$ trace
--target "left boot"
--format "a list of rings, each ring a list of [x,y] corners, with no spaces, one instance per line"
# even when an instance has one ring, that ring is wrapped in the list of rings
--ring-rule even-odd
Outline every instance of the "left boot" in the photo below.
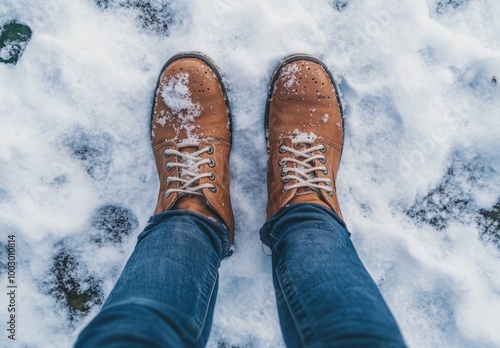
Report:
[[[231,115],[225,87],[220,73],[211,60],[207,57],[198,53],[190,52],[176,55],[166,63],[160,75],[156,90],[151,119],[151,127],[152,145],[160,181],[160,190],[155,214],[170,210],[188,210],[222,222],[229,230],[232,242],[234,234],[234,220],[230,197],[230,183],[229,158],[231,147]]]

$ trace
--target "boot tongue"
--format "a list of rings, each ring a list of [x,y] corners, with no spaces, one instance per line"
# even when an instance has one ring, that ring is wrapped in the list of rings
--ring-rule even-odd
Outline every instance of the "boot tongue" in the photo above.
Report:
[[[207,217],[217,221],[221,221],[217,214],[207,205],[205,198],[201,196],[191,195],[186,195],[179,198],[176,202],[172,208],[172,210],[190,210]]]
[[[298,193],[287,203],[289,204],[304,203],[314,204],[318,204],[323,206],[329,209],[331,209],[329,205],[324,201],[320,193],[318,193],[313,191],[309,191],[309,192]]]

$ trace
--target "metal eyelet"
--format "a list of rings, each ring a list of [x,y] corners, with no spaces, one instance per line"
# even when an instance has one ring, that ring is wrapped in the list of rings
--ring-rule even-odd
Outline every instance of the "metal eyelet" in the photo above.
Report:
[[[283,177],[287,175],[287,174],[284,169],[283,171],[282,169],[281,173],[281,177]]]
[[[212,172],[211,171],[209,178],[208,176],[209,180],[214,181],[215,179],[215,174]]]
[[[170,192],[166,192],[164,196],[164,198],[168,198],[169,197],[171,193]]]
[[[212,146],[208,146],[208,154],[213,154],[214,150]]]
[[[167,163],[166,168],[167,171],[169,172],[173,170],[173,167],[169,164],[171,163]]]
[[[285,165],[285,162],[283,158],[278,161],[278,166],[282,167],[283,166]]]
[[[285,193],[287,191],[287,187],[285,185],[281,191],[283,193]]]
[[[327,163],[326,162],[326,157],[323,156],[323,157],[318,160],[323,164]]]
[[[333,196],[333,192],[328,192],[328,194],[331,198]]]
[[[328,169],[322,171],[324,175],[328,175]]]
[[[285,179],[283,179],[284,184],[285,183],[287,183],[291,180],[287,178]]]
[[[217,189],[214,185],[213,187],[210,187],[210,191],[214,193],[218,192],[217,191]]]
[[[326,147],[323,143],[322,145],[323,147],[324,148],[320,149],[320,152],[325,153],[326,153],[327,148]]]
[[[280,145],[278,149],[279,153],[283,154],[287,151],[282,147],[285,145]]]
[[[215,167],[216,163],[215,160],[211,159],[210,158],[210,163],[208,163],[208,166],[212,168]]]
[[[164,156],[167,158],[169,158],[171,155],[166,152],[169,150],[165,150],[164,152]]]

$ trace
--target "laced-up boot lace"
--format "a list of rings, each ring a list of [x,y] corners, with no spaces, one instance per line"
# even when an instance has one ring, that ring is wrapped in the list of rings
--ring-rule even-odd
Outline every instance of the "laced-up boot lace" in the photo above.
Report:
[[[317,166],[314,161],[318,160],[322,164],[326,164],[326,158],[323,154],[326,150],[325,145],[310,146],[315,142],[310,139],[292,139],[292,145],[299,145],[304,144],[309,146],[300,151],[282,144],[279,148],[279,152],[283,154],[288,153],[295,156],[283,157],[278,163],[282,167],[281,176],[284,182],[287,183],[291,180],[296,180],[296,183],[292,185],[285,185],[282,190],[282,193],[295,188],[306,188],[319,193],[321,189],[325,191],[331,196],[333,192],[331,180],[327,178],[320,178],[316,176],[316,172],[320,171],[327,175],[329,170],[323,165]],[[286,167],[287,162],[295,163],[295,167]],[[313,154],[319,150],[322,154]]]
[[[165,196],[166,197],[175,192],[179,193],[181,195],[195,195],[202,196],[201,189],[209,188],[212,192],[216,192],[216,187],[212,184],[199,184],[199,180],[202,178],[207,177],[211,180],[215,180],[215,174],[211,172],[200,174],[200,166],[205,165],[211,167],[215,167],[215,161],[210,158],[201,159],[200,155],[204,153],[213,154],[213,147],[207,146],[200,150],[190,153],[179,151],[185,148],[190,147],[199,148],[201,142],[184,142],[178,144],[177,149],[166,149],[163,154],[168,158],[173,155],[178,157],[179,161],[177,162],[167,162],[166,167],[167,172],[171,172],[174,167],[179,167],[178,176],[167,176],[167,185],[178,181],[180,185],[178,189],[171,188],[166,191]]]

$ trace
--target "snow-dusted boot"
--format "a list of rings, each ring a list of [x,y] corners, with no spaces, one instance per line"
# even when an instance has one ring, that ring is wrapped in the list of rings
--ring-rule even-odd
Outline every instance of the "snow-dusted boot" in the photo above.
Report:
[[[266,126],[268,146],[268,196],[267,215],[268,219],[278,213],[283,207],[296,203],[312,203],[322,205],[334,211],[338,216],[342,217],[337,197],[335,184],[343,147],[343,124],[342,109],[338,92],[333,77],[324,64],[316,58],[305,55],[294,55],[285,59],[278,67],[272,77],[266,109]]]
[[[190,210],[224,223],[228,229],[232,240],[234,232],[234,221],[229,192],[230,185],[229,158],[231,146],[231,117],[226,91],[220,73],[210,59],[198,53],[181,53],[171,58],[165,65],[159,77],[154,100],[151,121],[152,145],[160,181],[160,191],[155,214],[174,209],[183,210]]]

